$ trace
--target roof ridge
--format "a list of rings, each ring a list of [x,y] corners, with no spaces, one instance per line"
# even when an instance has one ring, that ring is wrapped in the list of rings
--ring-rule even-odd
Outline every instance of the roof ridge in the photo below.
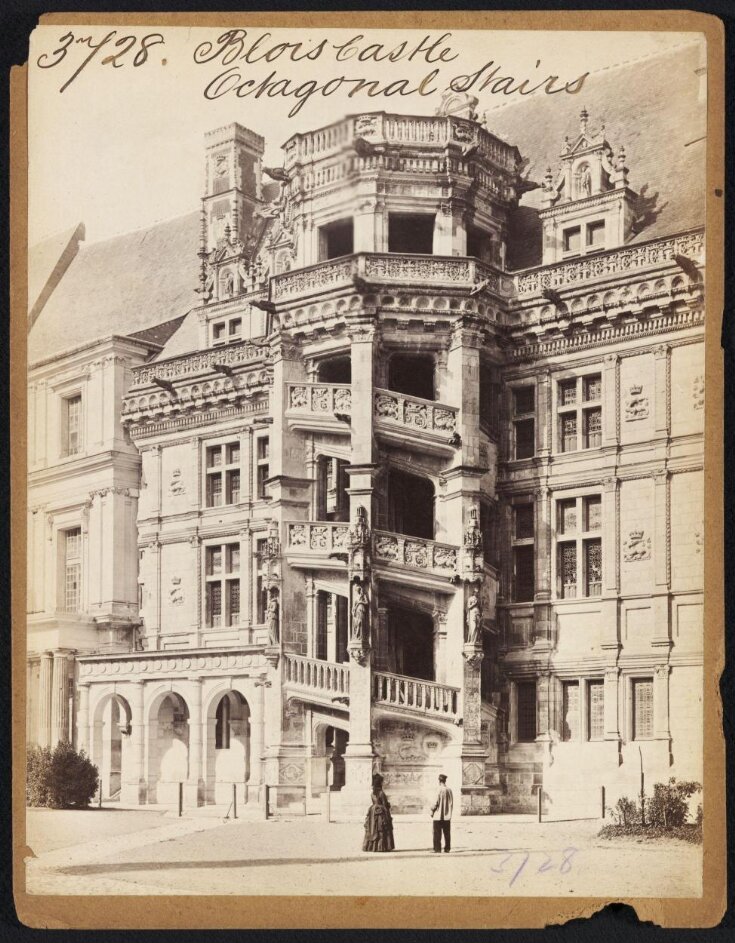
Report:
[[[136,233],[149,232],[157,227],[198,214],[199,210],[193,209],[185,213],[179,213],[163,219],[158,219],[130,230],[125,230],[94,241],[85,241],[80,247],[80,252],[88,250],[95,247],[121,239],[135,235]]]

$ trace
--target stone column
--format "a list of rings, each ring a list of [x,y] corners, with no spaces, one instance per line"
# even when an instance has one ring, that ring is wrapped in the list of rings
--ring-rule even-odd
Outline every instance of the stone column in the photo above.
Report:
[[[651,645],[664,649],[667,655],[670,644],[669,591],[670,567],[670,549],[669,545],[670,521],[669,473],[664,472],[654,475],[654,531],[652,544],[654,577],[654,630]]]
[[[667,437],[669,430],[669,397],[668,393],[670,364],[669,357],[669,347],[665,345],[660,345],[655,348],[654,355],[654,372],[655,392],[654,396],[655,412],[655,437]]]
[[[654,727],[654,738],[666,740],[670,739],[669,700],[669,689],[670,669],[669,665],[659,665],[654,668],[653,687]]]
[[[139,805],[144,804],[146,800],[145,761],[145,745],[147,732],[144,719],[144,683],[140,681],[133,681],[126,692],[129,696],[131,711],[131,729],[129,749],[126,755],[127,763],[124,772],[121,790],[121,798],[124,803]]]
[[[538,377],[536,388],[536,452],[539,457],[548,457],[551,451],[552,408],[551,385],[551,376],[549,370],[545,370]]]
[[[90,753],[89,736],[89,706],[90,682],[82,682],[77,685],[79,693],[79,707],[76,721],[77,737],[77,749],[84,752],[88,757]]]
[[[67,653],[63,651],[55,651],[52,656],[52,687],[51,710],[51,746],[53,747],[60,741],[69,742],[69,705],[68,700],[69,696],[68,675]]]
[[[607,669],[604,676],[604,735],[606,740],[620,741],[619,712],[619,669],[616,667]]]
[[[202,678],[189,678],[190,691],[189,738],[189,773],[188,780],[185,786],[185,799],[187,807],[196,807],[203,804],[204,796],[204,786],[202,774],[202,735],[203,731],[202,706]]]
[[[551,490],[547,487],[543,487],[535,491],[535,520],[534,539],[536,559],[534,606],[534,643],[536,647],[549,647],[552,643],[552,611],[550,603],[551,597],[552,544],[551,537],[552,523],[551,519],[552,511]]]
[[[272,683],[263,676],[253,683],[258,693],[257,702],[251,705],[250,773],[248,783],[248,801],[256,800],[260,793],[260,787],[264,781],[263,767],[265,707],[264,688]]]
[[[603,390],[604,401],[603,406],[603,429],[602,442],[603,446],[616,446],[619,440],[619,356],[615,354],[609,354],[604,357]]]

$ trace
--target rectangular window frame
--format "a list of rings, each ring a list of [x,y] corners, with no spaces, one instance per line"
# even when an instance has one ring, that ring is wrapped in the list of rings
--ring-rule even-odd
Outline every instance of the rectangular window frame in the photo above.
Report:
[[[268,434],[261,434],[256,436],[254,442],[255,466],[255,487],[254,491],[255,495],[258,500],[266,500],[270,497],[267,491],[266,483],[270,476],[270,439]]]
[[[556,380],[556,452],[562,454],[589,451],[601,448],[604,428],[603,393],[603,377],[601,371],[592,371],[573,377],[561,377]],[[599,415],[598,429],[590,430],[590,424],[592,417]],[[591,390],[599,394],[594,398],[589,395]]]
[[[523,679],[515,682],[515,703],[516,721],[515,725],[516,743],[535,743],[538,736],[538,696],[536,680]]]
[[[512,401],[511,406],[512,419],[511,434],[512,461],[521,461],[536,457],[536,408],[537,392],[535,383],[518,383],[510,388]],[[524,402],[524,398],[530,395],[531,402]],[[521,446],[521,442],[525,446],[530,443],[530,448]]]
[[[59,538],[62,542],[62,566],[61,571],[62,581],[60,597],[60,610],[65,613],[74,614],[81,612],[82,598],[82,527],[78,525],[58,530]],[[70,543],[73,535],[76,544]]]
[[[533,603],[536,589],[535,556],[535,523],[536,508],[534,500],[517,500],[511,506],[511,543],[512,547],[511,600],[515,603]],[[525,516],[532,515],[533,523],[533,532],[528,536],[517,536],[521,531],[521,515]],[[530,580],[521,579],[519,564],[520,560],[530,556]],[[531,588],[528,593],[523,592],[526,587]],[[531,511],[526,510],[530,507]]]
[[[649,675],[634,675],[629,678],[630,729],[630,738],[632,742],[651,740],[655,739],[655,688],[653,676]],[[650,686],[650,696],[649,721],[646,731],[639,730],[639,709],[637,705],[637,694],[639,687],[645,684]]]
[[[60,453],[62,457],[66,458],[80,455],[83,451],[84,443],[84,398],[81,389],[75,389],[65,392],[61,397],[61,434]],[[72,432],[72,405],[79,407],[75,411],[76,415],[73,424],[75,428]],[[72,434],[77,438],[72,443]]]
[[[241,499],[242,469],[242,444],[240,438],[203,442],[203,482],[204,486],[203,505],[207,510],[239,505]],[[220,461],[209,461],[217,457]]]
[[[209,629],[220,630],[235,628],[242,624],[243,614],[238,606],[235,619],[232,603],[233,584],[237,583],[237,595],[241,599],[242,560],[240,540],[223,538],[216,541],[207,542],[202,548],[203,557],[204,607],[204,626]],[[219,602],[219,614],[216,619],[213,604],[215,599]],[[219,564],[216,570],[214,564],[214,555],[219,551]]]
[[[578,495],[559,494],[555,500],[555,555],[555,590],[557,599],[584,599],[601,598],[603,594],[604,560],[604,549],[602,537],[602,494],[595,492]],[[574,548],[575,568],[575,580],[565,580],[564,565],[565,548]],[[599,544],[599,580],[591,580],[590,548]],[[596,526],[590,527],[590,507],[599,505],[600,511],[594,519]]]

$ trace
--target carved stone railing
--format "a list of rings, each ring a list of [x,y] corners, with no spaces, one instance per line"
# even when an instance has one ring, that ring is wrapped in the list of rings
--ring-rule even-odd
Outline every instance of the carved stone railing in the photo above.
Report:
[[[457,573],[459,562],[459,547],[419,538],[375,530],[373,545],[374,558],[380,562],[401,565],[435,575],[451,577]]]
[[[250,364],[260,360],[267,361],[270,357],[270,349],[266,346],[244,342],[220,347],[213,349],[155,362],[133,368],[132,373],[133,379],[131,390],[151,384],[153,377],[170,380],[211,372],[215,363],[233,367],[243,364]]]
[[[468,289],[481,284],[487,289],[504,292],[513,285],[509,278],[502,282],[496,269],[474,258],[396,253],[360,253],[280,274],[272,278],[272,301],[280,302],[296,297],[313,295],[327,290],[350,286],[355,275],[369,283],[408,285],[418,290],[422,287],[459,287]]]
[[[349,524],[337,522],[299,522],[286,522],[286,544],[285,548],[287,553],[324,556],[333,553],[347,553],[349,544]]]
[[[331,153],[340,152],[356,138],[362,138],[373,144],[382,143],[397,145],[425,146],[442,152],[448,143],[462,146],[475,145],[478,152],[504,171],[515,172],[518,157],[517,150],[496,137],[477,123],[457,116],[413,116],[372,112],[349,117],[329,126],[302,134],[295,135],[285,144],[285,165],[289,168],[292,164],[319,160]]]
[[[286,683],[327,695],[337,696],[349,694],[349,685],[350,673],[349,666],[345,664],[335,663],[284,653],[283,658],[283,675]]]
[[[311,415],[332,415],[337,414],[350,415],[352,407],[352,393],[350,384],[287,383],[287,392],[286,407],[289,412],[296,412]]]
[[[442,717],[452,721],[457,720],[459,715],[459,690],[455,687],[384,672],[375,672],[373,676],[373,703],[426,715]]]
[[[375,389],[374,394],[374,415],[376,420],[390,422],[404,427],[451,436],[457,431],[458,421],[458,409],[428,400],[382,389]]]
[[[539,294],[545,289],[554,289],[577,286],[590,280],[628,272],[672,261],[675,255],[682,255],[701,263],[704,252],[704,232],[697,231],[667,239],[657,240],[597,254],[587,258],[578,258],[550,266],[541,267],[516,275],[517,293],[520,298]]]

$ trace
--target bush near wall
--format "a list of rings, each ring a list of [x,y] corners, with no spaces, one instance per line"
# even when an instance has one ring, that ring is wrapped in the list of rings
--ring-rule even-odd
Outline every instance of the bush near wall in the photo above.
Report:
[[[91,763],[83,751],[77,752],[69,743],[61,741],[52,752],[47,748],[33,748],[28,751],[27,758],[26,797],[28,805],[55,808],[86,808],[96,792],[99,777],[97,767]]]
[[[607,810],[614,824],[604,826],[598,835],[603,838],[634,837],[654,839],[659,838],[678,838],[689,842],[702,843],[702,805],[698,806],[694,820],[690,822],[689,799],[701,790],[701,784],[689,781],[677,781],[672,777],[668,783],[655,783],[652,797],[637,798],[621,797],[614,807]]]

